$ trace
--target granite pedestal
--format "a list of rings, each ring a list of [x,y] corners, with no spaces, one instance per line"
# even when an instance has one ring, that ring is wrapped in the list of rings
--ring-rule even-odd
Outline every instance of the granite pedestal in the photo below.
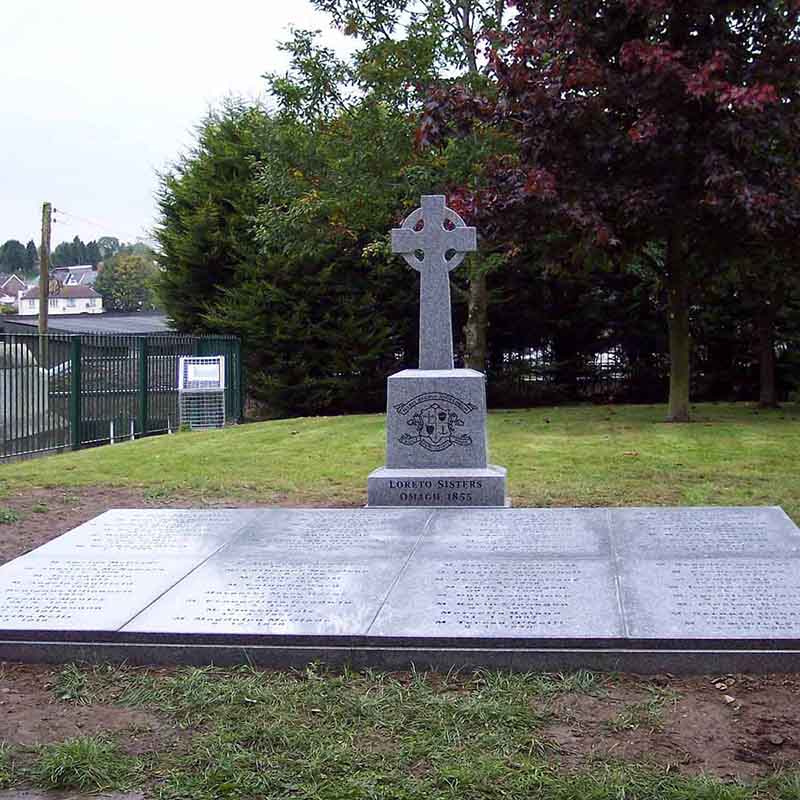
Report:
[[[360,667],[437,669],[491,667],[526,670],[582,668],[642,672],[800,671],[800,531],[779,508],[687,508],[683,509],[439,509],[111,511],[0,568],[0,659],[57,663],[78,660],[155,664],[256,663],[275,666],[301,666],[315,660]]]
[[[368,501],[370,506],[504,506],[506,499],[506,469],[488,464],[486,429],[485,375],[470,369],[447,370],[406,370],[389,377],[387,391],[387,465],[370,474],[368,481]]]

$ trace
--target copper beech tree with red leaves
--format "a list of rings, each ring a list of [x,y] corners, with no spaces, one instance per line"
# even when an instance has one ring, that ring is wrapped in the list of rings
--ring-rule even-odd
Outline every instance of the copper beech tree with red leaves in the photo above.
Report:
[[[696,281],[710,279],[726,258],[768,245],[784,253],[796,253],[800,222],[800,178],[798,172],[800,53],[799,0],[578,0],[555,2],[520,0],[507,33],[492,40],[488,68],[496,83],[497,95],[478,97],[458,85],[431,92],[419,131],[422,143],[440,143],[484,125],[496,126],[514,141],[514,155],[487,165],[491,188],[464,201],[511,247],[522,237],[538,237],[584,255],[596,247],[622,262],[652,241],[664,243],[663,281],[668,295],[671,366],[669,420],[689,420],[690,344],[690,296]]]

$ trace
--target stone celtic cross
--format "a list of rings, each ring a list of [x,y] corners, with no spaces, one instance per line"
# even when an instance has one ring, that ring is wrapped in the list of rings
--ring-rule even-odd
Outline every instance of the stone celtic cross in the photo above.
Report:
[[[420,273],[420,316],[419,367],[423,370],[453,370],[453,342],[449,272],[461,264],[466,254],[477,250],[477,234],[475,228],[466,226],[461,217],[446,205],[444,195],[422,196],[421,207],[410,214],[399,229],[392,229],[392,251],[402,256],[411,267]]]

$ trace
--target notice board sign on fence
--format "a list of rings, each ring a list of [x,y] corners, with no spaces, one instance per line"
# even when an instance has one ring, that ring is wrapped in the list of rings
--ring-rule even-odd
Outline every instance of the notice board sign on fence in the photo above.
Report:
[[[179,391],[209,391],[225,389],[225,356],[215,356],[213,357],[181,357],[179,373]]]
[[[225,423],[225,359],[222,355],[210,357],[181,357],[179,364],[179,405],[181,426],[196,429],[221,428]]]

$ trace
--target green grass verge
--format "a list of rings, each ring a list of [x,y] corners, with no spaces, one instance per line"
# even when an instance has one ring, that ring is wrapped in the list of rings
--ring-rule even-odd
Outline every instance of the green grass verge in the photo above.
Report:
[[[6,789],[14,784],[16,779],[12,749],[7,743],[0,741],[0,790]]]
[[[36,785],[46,789],[73,790],[92,792],[115,790],[124,791],[136,783],[136,776],[142,767],[142,762],[125,754],[117,743],[106,737],[80,737],[39,747],[37,756],[30,767],[20,772],[20,776]]]
[[[665,408],[660,406],[612,407],[566,407],[491,413],[489,420],[492,461],[508,466],[510,491],[516,506],[617,505],[779,504],[800,520],[800,478],[795,463],[800,441],[800,408],[794,404],[775,411],[759,411],[743,404],[696,406],[692,425],[664,424]],[[168,500],[184,492],[219,497],[257,497],[261,500],[339,505],[364,503],[367,474],[384,461],[384,424],[382,415],[284,420],[247,425],[214,432],[182,433],[0,466],[0,485],[7,491],[33,487],[130,486],[144,488],[152,498]]]
[[[21,519],[21,515],[17,512],[11,509],[5,508],[0,508],[0,524],[5,525],[16,523]]]
[[[163,800],[236,798],[298,798],[302,800],[508,800],[515,798],[554,800],[797,800],[800,775],[786,773],[750,785],[704,777],[684,777],[665,767],[591,759],[577,769],[563,768],[559,751],[545,736],[554,699],[568,694],[604,692],[613,679],[584,672],[571,675],[514,675],[485,672],[468,675],[390,675],[374,672],[329,672],[311,667],[303,673],[263,672],[250,669],[183,669],[167,675],[107,666],[93,669],[65,668],[55,685],[55,696],[83,703],[113,703],[156,711],[184,731],[181,744],[136,757],[125,756],[111,739],[80,739],[41,748],[33,764],[18,776],[39,786],[98,791],[107,788],[144,788]]]

